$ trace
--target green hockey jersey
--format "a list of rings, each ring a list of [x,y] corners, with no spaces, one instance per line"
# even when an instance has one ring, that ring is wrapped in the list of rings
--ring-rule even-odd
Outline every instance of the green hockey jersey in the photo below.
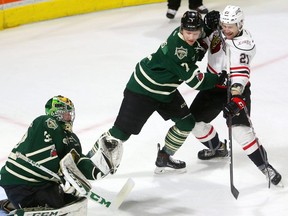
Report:
[[[38,168],[25,161],[24,161],[16,156],[16,152],[19,152],[25,155],[32,160],[40,164],[50,170],[56,173],[58,172],[60,167],[59,162],[67,153],[72,152],[77,159],[75,162],[80,171],[85,175],[85,177],[92,180],[96,178],[95,167],[92,161],[83,155],[80,142],[76,134],[64,130],[59,121],[52,117],[47,115],[42,115],[34,120],[21,140],[12,150],[5,164],[2,168],[0,174],[0,185],[28,184],[33,185],[41,184],[48,181],[51,181],[52,177]]]
[[[218,81],[218,76],[210,73],[201,73],[196,63],[201,57],[203,54],[203,48],[197,40],[191,47],[184,39],[183,36],[177,27],[168,38],[167,41],[162,44],[155,53],[141,60],[137,65],[126,86],[130,91],[149,96],[161,102],[169,102],[171,101],[176,90],[179,85],[184,82],[192,88],[198,90],[202,90],[212,88],[215,86]]]

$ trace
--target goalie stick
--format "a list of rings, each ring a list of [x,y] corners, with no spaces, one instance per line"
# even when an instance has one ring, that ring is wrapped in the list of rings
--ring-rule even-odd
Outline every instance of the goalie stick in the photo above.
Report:
[[[96,192],[95,188],[92,189],[84,196],[91,199],[90,200],[94,201],[107,208],[114,210],[118,209],[120,205],[121,205],[133,188],[135,184],[135,183],[130,177],[123,186],[118,194],[117,194],[115,198],[111,200],[100,195],[99,192]],[[63,179],[56,173],[50,170],[38,163],[27,157],[19,152],[16,152],[16,157],[28,163],[45,172],[53,177],[51,180],[63,184]],[[104,194],[109,194],[109,192],[108,192]]]

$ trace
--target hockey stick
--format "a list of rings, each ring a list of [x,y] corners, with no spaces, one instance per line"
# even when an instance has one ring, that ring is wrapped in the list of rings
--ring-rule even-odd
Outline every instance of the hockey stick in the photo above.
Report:
[[[268,171],[268,163],[267,154],[265,152],[264,153],[260,147],[260,143],[258,137],[257,137],[253,126],[252,121],[248,112],[248,110],[246,106],[244,108],[245,113],[249,123],[252,130],[253,135],[255,136],[255,141],[256,139],[257,146],[260,152],[260,154],[264,162],[265,168],[268,174],[268,188],[270,188],[271,184],[271,178]]]
[[[232,195],[237,199],[239,195],[239,191],[238,190],[235,186],[234,184],[233,165],[233,157],[232,138],[232,116],[230,115],[228,115],[227,121],[228,129],[229,145],[229,149],[230,167],[229,165],[230,171],[230,187]],[[229,45],[226,43],[225,38],[223,38],[221,30],[219,24],[217,28],[217,29],[219,36],[221,40],[222,47],[226,54],[226,71],[228,76],[227,81],[227,102],[229,103],[231,99],[230,90],[231,85],[230,70],[230,63],[231,65],[230,58],[231,60],[230,54],[231,56]]]
[[[111,201],[104,197],[99,195],[99,193],[95,191],[95,189],[89,191],[85,196],[98,203],[101,205],[111,209],[118,209],[120,205],[121,205],[135,185],[135,183],[130,177],[123,186],[119,193],[117,194],[115,198]],[[62,178],[56,173],[50,170],[38,163],[27,157],[19,152],[16,152],[16,157],[19,158],[24,161],[52,176],[52,180],[62,184],[64,183]]]
[[[230,185],[231,191],[236,200],[237,199],[239,195],[239,191],[237,189],[234,184],[233,175],[233,157],[232,138],[232,117],[229,113],[227,121],[228,125],[229,144],[230,154],[229,152],[230,164]],[[225,41],[226,59],[227,73],[228,77],[227,84],[227,102],[229,103],[231,99],[230,89],[231,85],[230,70],[230,50],[229,46]],[[220,33],[221,35],[221,32]]]

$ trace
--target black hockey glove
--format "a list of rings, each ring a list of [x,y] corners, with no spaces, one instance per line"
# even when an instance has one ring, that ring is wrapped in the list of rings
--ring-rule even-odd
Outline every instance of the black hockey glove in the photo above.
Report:
[[[205,53],[206,53],[208,49],[208,45],[207,44],[204,40],[200,38],[201,39],[196,40],[198,41],[200,45],[200,49],[198,49],[199,57],[198,56],[198,61],[201,61],[205,55]]]
[[[209,12],[205,15],[204,19],[204,23],[206,26],[207,27],[212,30],[216,30],[219,24],[220,19],[220,15],[219,11],[218,11],[213,10]]]
[[[218,83],[215,85],[219,87],[224,86],[226,85],[228,76],[227,77],[227,72],[223,70],[222,72],[218,74]]]
[[[243,96],[239,95],[236,95],[232,97],[230,102],[225,105],[224,104],[223,113],[224,117],[226,118],[230,115],[232,117],[233,117],[239,113],[246,105],[245,98]]]

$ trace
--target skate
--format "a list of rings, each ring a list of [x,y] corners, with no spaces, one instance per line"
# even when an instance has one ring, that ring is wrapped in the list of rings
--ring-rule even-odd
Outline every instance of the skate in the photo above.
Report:
[[[224,158],[228,157],[227,143],[226,139],[224,142],[220,142],[220,146],[219,148],[215,150],[209,149],[204,149],[198,152],[198,158],[202,160],[208,160],[214,158]]]
[[[174,19],[175,16],[177,12],[177,10],[169,9],[168,8],[166,15],[166,17],[170,19]]]
[[[155,174],[172,173],[185,173],[186,171],[186,163],[183,161],[178,160],[174,159],[168,154],[162,150],[160,150],[160,144],[158,144],[158,153],[157,158],[155,164],[156,165]]]
[[[270,178],[270,182],[274,185],[278,186],[283,187],[283,185],[281,181],[282,177],[281,174],[279,174],[275,168],[273,168],[269,163],[266,168],[264,165],[264,168],[260,169],[263,174],[264,174],[269,181]]]
[[[202,14],[207,14],[208,13],[208,9],[203,5],[198,6],[200,7],[194,8],[192,9],[195,10]]]
[[[0,200],[0,209],[6,212],[7,213],[12,212],[10,211],[15,210],[15,208],[11,202],[7,199],[3,199],[5,200]]]

